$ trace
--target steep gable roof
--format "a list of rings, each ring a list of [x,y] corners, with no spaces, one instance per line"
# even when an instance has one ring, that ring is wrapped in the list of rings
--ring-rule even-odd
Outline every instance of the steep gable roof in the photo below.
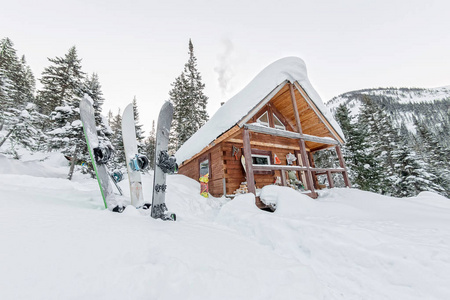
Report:
[[[344,140],[344,136],[339,126],[328,109],[324,105],[320,97],[312,86],[307,76],[306,66],[303,60],[297,57],[287,57],[276,61],[265,68],[242,90],[223,105],[219,109],[204,126],[203,126],[188,140],[179,149],[176,154],[177,161],[181,164],[184,161],[192,157],[217,138],[237,124],[241,123],[246,120],[251,112],[256,112],[256,107],[268,101],[282,87],[288,82],[293,83],[297,82],[305,91],[316,106],[338,134]]]

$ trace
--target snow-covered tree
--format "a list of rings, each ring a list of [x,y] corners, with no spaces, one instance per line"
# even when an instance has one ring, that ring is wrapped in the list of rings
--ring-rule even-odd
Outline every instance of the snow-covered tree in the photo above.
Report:
[[[81,59],[78,58],[76,47],[72,46],[64,57],[49,58],[49,60],[52,64],[43,71],[40,81],[43,86],[42,90],[38,91],[37,103],[41,108],[43,113],[49,115],[58,107],[70,105],[78,98],[79,99],[82,95],[82,85],[85,73],[82,72]]]
[[[35,80],[31,70],[27,64],[24,56],[19,60],[12,42],[9,38],[0,39],[0,129],[6,129],[6,133],[0,140],[0,146],[5,142],[7,138],[14,139],[12,145],[21,144],[32,150],[39,145],[39,139],[42,137],[40,129],[42,128],[37,120],[35,107],[29,104],[34,101]],[[29,133],[36,131],[35,136]]]
[[[24,109],[20,111],[17,111],[18,118],[18,122],[14,126],[11,138],[14,138],[15,141],[20,144],[24,147],[32,151],[36,151],[43,150],[47,137],[43,131],[43,127],[48,118],[48,117],[39,113],[35,104],[30,102],[26,105]]]
[[[172,89],[169,93],[170,99],[174,105],[174,111],[172,128],[171,147],[176,150],[202,126],[205,124],[209,117],[206,110],[208,98],[203,91],[205,86],[202,82],[201,74],[197,69],[197,60],[194,54],[194,48],[191,40],[189,40],[189,58],[181,75],[177,77],[172,85]]]
[[[111,143],[114,150],[114,154],[109,163],[107,164],[113,169],[119,169],[125,166],[125,155],[123,142],[122,129],[122,114],[119,108],[117,115],[113,116],[109,124],[112,131],[112,134],[110,138]],[[112,116],[112,112],[108,115]]]
[[[53,64],[44,70],[41,82],[44,88],[39,92],[37,101],[40,105],[44,113],[50,113],[50,123],[48,135],[50,136],[49,145],[49,150],[58,151],[62,153],[71,160],[71,167],[68,175],[68,179],[72,178],[74,166],[80,161],[88,162],[89,158],[79,113],[79,105],[81,98],[84,94],[83,89],[84,72],[81,71],[81,59],[78,58],[76,48],[73,46],[63,58],[58,57],[48,60]]]
[[[436,184],[435,185],[436,176],[428,172],[426,164],[413,152],[405,145],[396,151],[395,150],[393,157],[395,161],[395,166],[396,180],[394,183],[392,195],[399,197],[409,197],[417,195],[420,191],[430,191],[440,193],[444,191],[442,187]]]
[[[144,138],[145,140],[144,130],[142,129],[143,125],[138,123],[140,123],[140,121],[139,112],[137,104],[137,100],[135,96],[133,99],[132,105],[133,103],[133,109],[135,124],[136,138],[138,146],[138,151],[143,154],[144,146]]]
[[[153,119],[152,126],[152,130],[150,131],[149,136],[145,139],[144,148],[144,152],[147,157],[148,157],[151,170],[152,169],[154,169],[155,165],[155,160],[154,162],[155,157],[156,145],[156,135],[155,122]]]
[[[376,106],[369,97],[365,97],[363,102],[359,119],[359,125],[367,143],[366,154],[371,157],[376,161],[376,165],[370,166],[380,170],[379,175],[379,182],[373,182],[373,184],[381,189],[379,192],[383,194],[390,194],[392,186],[396,180],[395,163],[393,156],[394,150],[398,148],[398,134],[392,125],[391,121],[384,111]]]
[[[420,147],[422,160],[428,164],[428,172],[435,176],[434,183],[442,187],[444,191],[442,194],[450,198],[450,149],[446,148],[443,144],[438,141],[436,136],[421,122],[414,118],[414,123],[417,131],[416,140]]]
[[[381,188],[380,184],[381,178],[381,171],[375,159],[367,149],[369,147],[368,142],[356,123],[345,105],[343,103],[337,108],[335,116],[341,127],[346,138],[346,142],[342,148],[345,161],[349,170],[349,175],[353,186],[367,191],[380,192]]]

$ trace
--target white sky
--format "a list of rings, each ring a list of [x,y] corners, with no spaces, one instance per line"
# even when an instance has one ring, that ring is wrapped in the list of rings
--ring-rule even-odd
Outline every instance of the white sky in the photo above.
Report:
[[[172,83],[181,72],[188,59],[188,39],[192,39],[199,69],[206,85],[205,94],[209,97],[208,110],[211,117],[222,103],[237,93],[265,67],[277,59],[287,56],[299,56],[306,62],[310,81],[325,102],[344,92],[365,88],[386,87],[421,87],[428,88],[450,85],[450,1],[415,0],[403,1],[303,1],[268,0],[253,1],[237,0],[217,1],[154,1],[81,0],[77,1],[47,0],[15,0],[2,3],[0,13],[0,38],[9,37],[14,43],[19,55],[24,54],[36,77],[40,79],[43,69],[51,64],[46,57],[64,56],[72,45],[76,45],[85,73],[98,73],[105,98],[104,115],[110,108],[115,113],[137,97],[140,119],[147,133],[170,89]],[[219,82],[219,73],[223,74],[224,81]]]

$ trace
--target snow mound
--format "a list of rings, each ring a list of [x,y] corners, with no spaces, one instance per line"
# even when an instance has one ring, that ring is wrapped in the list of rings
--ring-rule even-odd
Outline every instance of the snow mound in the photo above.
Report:
[[[232,228],[247,238],[255,241],[271,249],[281,256],[296,260],[312,269],[320,282],[326,286],[323,299],[447,299],[450,294],[450,288],[446,284],[450,279],[450,230],[448,217],[450,213],[450,200],[434,193],[422,193],[418,197],[398,199],[352,189],[333,189],[322,192],[317,200],[311,199],[289,188],[272,186],[266,193],[277,200],[278,206],[274,213],[258,210],[254,205],[254,197],[251,193],[240,196],[223,206],[217,218],[219,224]]]

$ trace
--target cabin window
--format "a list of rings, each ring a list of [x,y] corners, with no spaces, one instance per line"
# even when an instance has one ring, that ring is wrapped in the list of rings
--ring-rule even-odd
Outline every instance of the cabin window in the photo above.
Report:
[[[267,127],[271,127],[270,124],[268,112],[266,111],[257,119],[257,123]],[[286,130],[286,128],[284,125],[276,115],[272,113],[273,118],[274,128],[284,130]]]
[[[208,177],[211,181],[212,176],[211,163],[212,165],[211,154],[209,153],[201,156],[198,160],[198,171],[199,177],[202,177],[208,174]]]
[[[252,154],[252,161],[253,165],[270,165],[270,156],[268,155],[264,155]]]
[[[257,120],[258,123],[264,126],[270,127],[268,115],[268,112],[267,111],[260,116]]]
[[[200,177],[205,176],[203,175],[209,174],[209,159],[204,159],[206,160],[201,161],[199,166],[200,170]]]
[[[278,118],[274,113],[273,116],[274,127],[277,129],[285,130],[286,129],[284,125]]]

